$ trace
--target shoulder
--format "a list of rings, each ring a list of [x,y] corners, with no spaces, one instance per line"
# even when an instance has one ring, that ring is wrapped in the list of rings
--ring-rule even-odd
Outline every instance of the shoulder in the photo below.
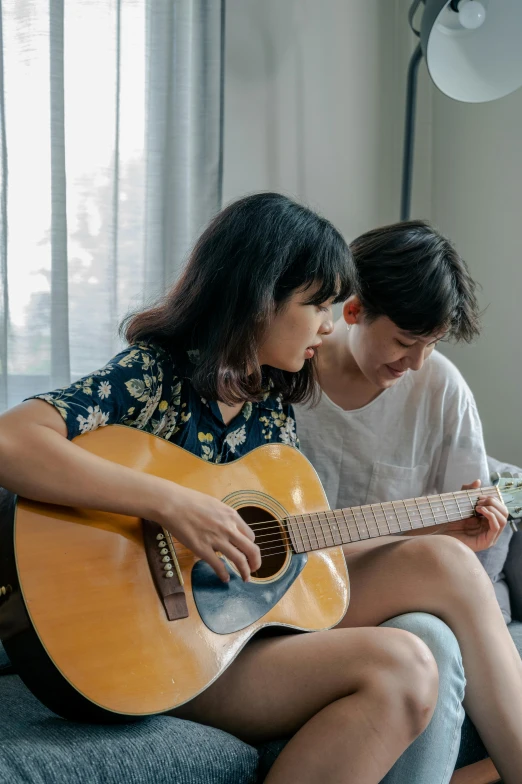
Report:
[[[451,360],[437,350],[436,349],[425,363],[421,371],[413,374],[415,381],[419,384],[425,385],[432,393],[442,394],[452,396],[472,397],[470,389],[461,373]]]
[[[173,364],[173,359],[165,349],[153,343],[139,343],[128,346],[111,359],[103,370],[110,370],[130,368],[141,369],[144,371],[157,367],[163,367],[164,364]]]
[[[422,374],[422,378],[417,379],[414,383],[418,385],[418,399],[424,401],[425,412],[430,421],[434,421],[436,417],[445,423],[444,427],[456,427],[468,420],[476,424],[480,421],[479,415],[473,393],[459,370],[449,359],[438,351],[434,351],[420,372],[411,375],[418,376]]]

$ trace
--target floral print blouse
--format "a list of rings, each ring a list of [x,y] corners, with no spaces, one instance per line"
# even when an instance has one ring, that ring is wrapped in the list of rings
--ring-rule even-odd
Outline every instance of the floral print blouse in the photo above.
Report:
[[[262,402],[246,402],[241,411],[228,425],[224,424],[218,405],[198,395],[190,383],[191,367],[198,359],[198,351],[185,352],[174,357],[164,349],[152,343],[141,343],[131,346],[116,355],[105,367],[65,388],[33,396],[53,404],[66,422],[68,439],[109,424],[121,424],[137,428],[169,440],[205,460],[217,463],[226,463],[238,458],[262,444],[271,442],[283,443],[298,447],[293,409],[290,405],[283,405],[280,398],[267,392]]]

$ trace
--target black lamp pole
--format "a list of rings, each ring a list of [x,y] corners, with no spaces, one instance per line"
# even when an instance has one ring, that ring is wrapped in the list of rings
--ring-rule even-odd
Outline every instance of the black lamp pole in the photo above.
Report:
[[[405,126],[404,137],[400,217],[401,222],[410,219],[413,161],[415,132],[416,96],[418,69],[422,57],[422,50],[420,42],[411,57],[408,69],[407,82]]]

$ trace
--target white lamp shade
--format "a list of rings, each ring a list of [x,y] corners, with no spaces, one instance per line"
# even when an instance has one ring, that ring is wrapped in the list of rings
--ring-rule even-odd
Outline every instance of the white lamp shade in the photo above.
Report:
[[[474,103],[497,99],[510,93],[522,86],[522,0],[480,0],[485,9],[485,20],[478,29],[466,29],[460,24],[458,14],[449,8],[449,0],[425,0],[426,5],[421,26],[421,43],[431,78],[441,91],[455,100]]]

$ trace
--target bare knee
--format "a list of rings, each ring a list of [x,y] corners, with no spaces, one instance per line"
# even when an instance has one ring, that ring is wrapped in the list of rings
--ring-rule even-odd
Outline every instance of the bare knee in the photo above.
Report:
[[[453,601],[476,601],[486,599],[495,600],[494,590],[490,580],[483,567],[473,551],[466,545],[453,537],[445,535],[420,537],[412,543],[409,558],[413,557],[422,567],[425,580],[433,582],[440,593],[444,591],[450,595]]]
[[[409,632],[397,629],[386,629],[385,648],[376,655],[376,661],[372,662],[367,673],[369,690],[378,696],[381,703],[381,710],[388,714],[399,730],[405,733],[409,742],[415,739],[428,725],[436,706],[438,693],[438,672],[435,660],[430,650],[424,642]]]

